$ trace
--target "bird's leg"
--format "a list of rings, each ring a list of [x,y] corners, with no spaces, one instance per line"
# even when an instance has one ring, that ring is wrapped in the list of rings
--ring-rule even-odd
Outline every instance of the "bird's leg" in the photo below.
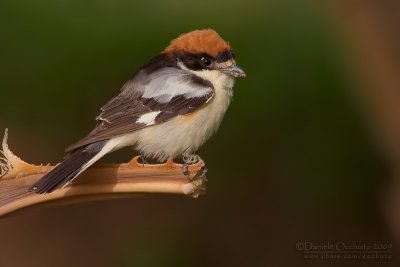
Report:
[[[189,167],[191,165],[198,163],[199,161],[203,161],[204,162],[200,157],[200,156],[193,154],[189,154],[187,155],[183,155],[182,173],[189,179],[192,180],[196,178],[204,176],[207,171],[205,164],[199,169],[193,177],[190,176]]]
[[[142,165],[144,168],[145,163],[146,165],[147,163],[146,159],[144,155],[140,155],[140,156],[142,160]]]

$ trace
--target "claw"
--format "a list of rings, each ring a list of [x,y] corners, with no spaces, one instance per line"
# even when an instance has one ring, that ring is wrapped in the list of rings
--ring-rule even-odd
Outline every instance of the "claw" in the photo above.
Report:
[[[200,169],[198,169],[196,173],[192,179],[194,179],[204,177],[204,179],[205,179],[206,182],[207,180],[204,176],[206,175],[204,174],[206,174],[208,170],[205,164],[203,164]]]
[[[191,154],[193,155],[184,155],[183,157],[182,172],[184,176],[188,179],[192,181],[195,179],[203,177],[207,171],[207,169],[205,165],[203,160],[197,155]],[[195,164],[200,163],[198,162],[202,161],[201,167],[198,169],[193,177],[190,175],[189,166]]]
[[[140,157],[142,160],[142,165],[144,168],[145,164],[147,164],[147,162],[144,156],[145,155],[141,155]]]
[[[189,164],[187,163],[183,163],[182,166],[182,172],[185,177],[190,180],[191,180],[190,175],[189,168]]]

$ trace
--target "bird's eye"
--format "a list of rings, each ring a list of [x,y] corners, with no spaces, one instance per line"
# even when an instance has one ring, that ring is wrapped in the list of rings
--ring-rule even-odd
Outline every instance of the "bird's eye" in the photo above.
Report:
[[[212,60],[211,59],[206,57],[202,57],[201,59],[201,63],[204,67],[208,67],[212,64]]]

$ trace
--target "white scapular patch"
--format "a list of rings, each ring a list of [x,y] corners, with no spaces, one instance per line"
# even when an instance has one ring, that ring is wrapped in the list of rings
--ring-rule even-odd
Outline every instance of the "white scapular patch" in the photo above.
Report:
[[[185,70],[178,70],[174,68],[167,67],[153,74],[150,78],[150,82],[145,86],[142,98],[153,98],[161,103],[168,103],[174,97],[179,95],[183,95],[187,98],[200,97],[207,95],[212,89],[212,88],[194,84],[190,78],[191,73]]]
[[[146,124],[146,126],[152,125],[155,124],[155,120],[156,116],[162,111],[157,111],[153,112],[147,113],[139,117],[136,121],[136,123],[141,123]]]
[[[194,73],[199,76],[207,77],[213,85],[215,89],[215,93],[206,106],[192,113],[191,119],[185,119],[186,116],[178,116],[167,121],[151,127],[146,127],[136,132],[136,136],[132,136],[129,140],[137,139],[136,147],[142,155],[159,159],[161,161],[170,156],[174,157],[186,153],[190,154],[194,152],[216,131],[231,100],[233,83],[234,79],[226,74],[218,73],[214,70]]]

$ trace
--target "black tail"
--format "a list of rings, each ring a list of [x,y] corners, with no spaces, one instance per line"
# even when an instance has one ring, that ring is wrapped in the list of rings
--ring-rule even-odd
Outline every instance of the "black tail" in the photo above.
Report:
[[[28,191],[33,191],[39,194],[51,193],[53,191],[65,185],[72,180],[88,167],[99,159],[102,155],[95,159],[94,158],[102,149],[107,141],[100,141],[75,150],[70,153],[65,160],[58,165],[29,188]],[[93,159],[94,160],[91,164],[90,161]]]

